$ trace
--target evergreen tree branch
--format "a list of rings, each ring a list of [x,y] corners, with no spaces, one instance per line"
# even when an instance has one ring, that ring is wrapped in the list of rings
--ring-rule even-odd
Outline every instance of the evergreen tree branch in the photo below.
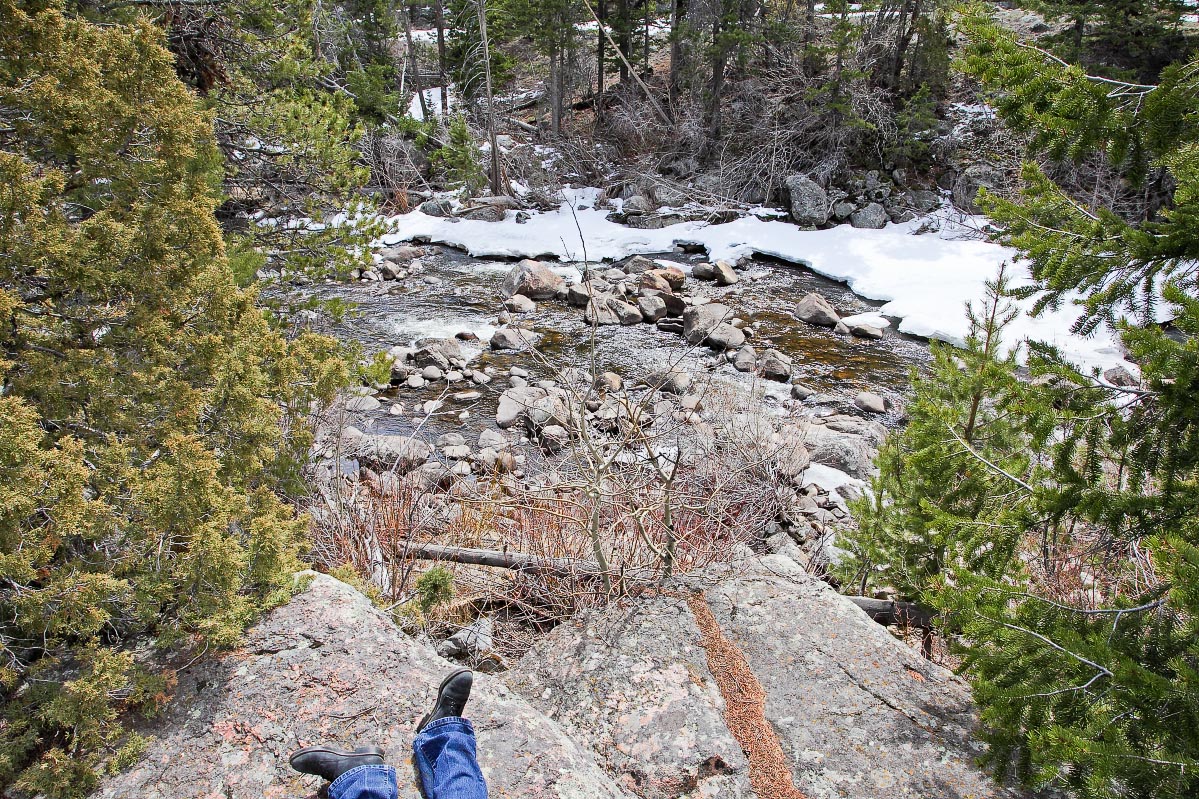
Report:
[[[951,424],[946,421],[946,427],[955,440],[971,455],[986,466],[1000,475],[1008,479],[1029,493],[1035,493],[1035,488],[1030,484],[1011,474],[983,456],[978,452],[954,430]]]

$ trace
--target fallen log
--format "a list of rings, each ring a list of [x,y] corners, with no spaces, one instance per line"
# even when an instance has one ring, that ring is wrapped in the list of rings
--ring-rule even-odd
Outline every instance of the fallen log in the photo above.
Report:
[[[845,596],[862,610],[874,621],[885,626],[904,626],[921,631],[921,650],[924,657],[931,659],[933,655],[933,623],[935,613],[912,602],[883,600],[857,596]]]
[[[601,573],[598,565],[592,561],[566,558],[549,558],[518,552],[430,544],[410,545],[403,554],[407,557],[424,560],[443,561],[500,568],[558,577],[579,576],[597,576]],[[903,625],[931,631],[935,613],[912,602],[884,600],[857,596],[844,597],[863,610],[874,621],[885,626]]]
[[[517,552],[428,544],[416,544],[410,546],[404,553],[407,558],[451,562],[508,569],[558,577],[599,574],[599,567],[594,562],[564,558],[548,558]]]
[[[875,621],[885,626],[904,625],[922,629],[931,629],[936,614],[929,610],[911,602],[875,599],[858,596],[846,596],[847,599],[863,610]]]

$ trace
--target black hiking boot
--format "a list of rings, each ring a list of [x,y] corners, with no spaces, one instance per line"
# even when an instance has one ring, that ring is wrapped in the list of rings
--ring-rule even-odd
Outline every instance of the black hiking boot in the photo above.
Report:
[[[418,734],[430,723],[441,718],[452,717],[461,717],[469,697],[473,682],[473,674],[470,669],[462,668],[454,671],[442,682],[439,688],[436,702],[432,710],[422,718],[416,729]]]
[[[298,772],[317,776],[332,782],[347,771],[358,766],[367,765],[384,765],[384,752],[379,746],[371,745],[358,747],[350,752],[323,745],[306,747],[293,752],[289,759],[290,766]]]

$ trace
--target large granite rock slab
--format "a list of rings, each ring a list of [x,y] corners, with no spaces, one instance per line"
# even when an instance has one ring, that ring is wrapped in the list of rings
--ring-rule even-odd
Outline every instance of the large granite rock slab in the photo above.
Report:
[[[250,631],[241,650],[184,671],[165,714],[145,731],[155,738],[131,770],[107,779],[96,795],[104,799],[296,799],[316,796],[321,781],[290,771],[286,756],[297,747],[322,742],[351,746],[362,741],[381,744],[400,776],[400,797],[416,799],[410,751],[414,725],[431,704],[440,681],[455,666],[437,656],[430,647],[407,636],[356,590],[327,576],[317,574],[305,591],[272,613]],[[493,677],[478,675],[467,713],[477,729],[479,758],[493,797],[515,799],[626,799],[626,795],[596,763],[591,753],[574,743],[558,726]]]
[[[711,672],[696,621],[684,597],[699,591],[724,635],[741,652],[765,694],[764,717],[777,736],[795,787],[809,799],[969,799],[1020,795],[998,786],[973,764],[982,747],[973,737],[975,715],[966,684],[894,638],[862,611],[787,558],[775,555],[721,567],[676,582],[675,591],[562,625],[530,652],[508,676],[509,684],[563,726],[573,738],[596,751],[604,768],[628,791],[647,798],[750,795],[748,763],[724,721],[725,701]]]
[[[688,796],[751,797],[746,757],[722,718],[724,702],[709,670],[696,623],[682,596],[664,596],[622,608],[615,607],[560,626],[530,651],[506,678],[514,688],[567,729],[570,735],[596,752],[602,765],[625,789],[647,799]]]

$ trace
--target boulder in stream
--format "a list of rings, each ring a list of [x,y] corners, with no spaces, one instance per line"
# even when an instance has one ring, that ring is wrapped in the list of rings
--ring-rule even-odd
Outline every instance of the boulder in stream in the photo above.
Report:
[[[689,307],[683,314],[683,332],[688,343],[695,344],[702,343],[718,325],[730,321],[734,315],[731,309],[720,303],[708,303],[703,305]]]
[[[554,298],[560,289],[565,287],[565,280],[541,262],[526,259],[519,262],[506,276],[501,286],[501,294],[505,298],[518,294],[537,300]]]
[[[799,320],[818,326],[832,327],[838,324],[840,318],[831,304],[820,294],[814,292],[806,294],[797,304],[794,313]]]
[[[514,327],[506,327],[496,330],[490,341],[490,347],[494,350],[502,350],[525,351],[533,348],[540,337],[538,333],[524,328]]]

